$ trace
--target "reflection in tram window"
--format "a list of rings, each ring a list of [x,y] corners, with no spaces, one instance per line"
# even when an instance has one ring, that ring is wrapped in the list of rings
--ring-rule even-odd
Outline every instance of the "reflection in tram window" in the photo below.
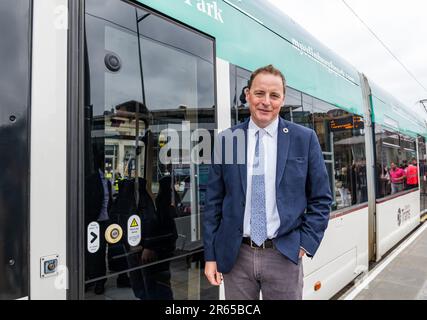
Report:
[[[427,170],[426,163],[427,153],[426,146],[425,137],[420,137],[419,135],[418,140],[418,150],[419,166],[420,196],[420,210],[422,215],[426,210],[427,208],[427,179],[426,175],[427,173],[426,168]]]
[[[376,166],[377,174],[377,194],[379,199],[389,195],[393,195],[406,190],[418,188],[419,176],[419,167],[417,161],[415,138],[381,126],[377,124],[375,132],[376,142],[377,162]],[[420,163],[420,169],[422,168]]]
[[[302,105],[302,93],[287,86],[286,90],[285,101],[285,105],[282,109],[280,113],[280,116],[289,121],[293,121],[293,110],[297,111]]]
[[[151,13],[120,1],[107,0],[107,5],[100,6],[98,1],[88,0],[86,20],[87,66],[86,73],[86,115],[85,170],[86,174],[85,195],[85,228],[92,222],[98,222],[101,228],[99,249],[94,253],[86,252],[85,260],[87,298],[91,298],[95,294],[112,298],[120,288],[120,299],[202,299],[212,294],[211,288],[204,284],[202,270],[204,266],[201,227],[207,176],[207,166],[190,163],[190,150],[197,142],[190,142],[189,149],[184,147],[191,133],[200,128],[207,129],[212,136],[215,125],[214,76],[214,45],[213,40]],[[160,149],[169,142],[163,133],[167,128],[176,130],[180,143],[172,148],[178,150],[177,157],[167,164],[160,161]],[[128,239],[132,215],[137,215],[141,221],[140,232],[141,240],[136,246]],[[104,236],[105,229],[112,224],[118,224],[123,231],[123,238],[108,242]],[[194,275],[201,276],[196,281]]]
[[[230,89],[231,109],[231,113],[232,125],[234,125],[245,121],[249,116],[249,112],[245,91],[248,85],[248,82],[251,76],[251,72],[247,70],[237,66],[230,64]]]
[[[358,116],[337,108],[325,102],[313,98],[313,116],[314,128],[318,136],[321,145],[330,179],[331,187],[334,196],[333,209],[339,209],[362,203],[367,202],[367,182],[366,173],[365,150],[364,124],[362,117]]]

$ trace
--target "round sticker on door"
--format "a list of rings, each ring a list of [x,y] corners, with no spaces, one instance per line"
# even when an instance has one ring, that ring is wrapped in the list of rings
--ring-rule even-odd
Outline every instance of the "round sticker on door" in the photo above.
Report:
[[[132,215],[128,220],[128,225],[127,223],[128,228],[127,232],[128,242],[130,246],[138,246],[141,240],[141,220],[139,216],[137,215]]]
[[[123,231],[121,227],[117,224],[113,224],[109,226],[108,227],[105,232],[105,238],[108,243],[113,244],[114,244],[120,241],[122,237],[123,233]]]
[[[94,253],[98,251],[100,246],[99,236],[100,232],[100,228],[99,223],[95,222],[92,222],[88,225],[87,230],[87,249],[89,253]]]

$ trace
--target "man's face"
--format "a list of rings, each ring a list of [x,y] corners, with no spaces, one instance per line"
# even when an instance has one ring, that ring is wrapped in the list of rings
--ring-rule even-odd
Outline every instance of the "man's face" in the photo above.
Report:
[[[276,76],[269,73],[260,73],[255,78],[252,83],[251,89],[246,91],[246,99],[249,104],[250,112],[253,120],[257,126],[264,128],[273,122],[277,117],[284,102],[284,89],[282,79],[280,76]]]
[[[396,168],[394,163],[391,163],[391,169],[394,170],[396,169],[394,168]]]

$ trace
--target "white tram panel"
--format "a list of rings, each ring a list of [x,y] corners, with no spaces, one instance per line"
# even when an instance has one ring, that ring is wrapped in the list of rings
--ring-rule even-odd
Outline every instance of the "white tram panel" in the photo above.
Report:
[[[309,300],[329,299],[361,273],[368,270],[368,206],[344,215],[331,219],[320,246],[313,260],[304,256],[303,260],[304,274],[304,283],[303,298]],[[322,287],[316,291],[314,285],[320,281]]]
[[[218,132],[223,131],[231,126],[231,119],[230,90],[230,63],[220,58],[216,58],[216,67],[217,103],[217,124]]]
[[[67,10],[68,1],[64,0],[38,0],[33,2],[33,34],[31,128],[31,172],[30,195],[30,299],[66,299],[66,215],[67,124],[66,120],[67,104]],[[52,278],[41,277],[41,258],[50,255],[57,255],[60,272]]]
[[[377,203],[376,207],[377,221],[377,261],[388,251],[414,229],[420,224],[420,190],[414,191],[386,201]]]

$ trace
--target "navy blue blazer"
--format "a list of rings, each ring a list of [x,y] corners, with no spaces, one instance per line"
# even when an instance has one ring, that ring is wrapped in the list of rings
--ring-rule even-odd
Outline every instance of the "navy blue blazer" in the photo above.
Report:
[[[305,248],[310,258],[316,253],[328,224],[332,198],[327,171],[318,139],[314,131],[304,127],[279,118],[276,179],[276,199],[277,207],[280,218],[280,225],[277,236],[273,241],[277,249],[292,262],[298,264],[300,247]],[[237,162],[236,148],[238,143],[235,141],[233,150],[234,162],[226,165],[224,151],[220,161],[212,162],[210,168],[203,221],[205,261],[216,261],[218,272],[227,273],[231,271],[237,259],[243,236],[243,226],[246,196],[247,176],[246,163]],[[219,134],[217,138],[221,139],[228,134],[234,133],[239,129],[243,129],[246,143],[249,118],[246,122],[230,128]]]

